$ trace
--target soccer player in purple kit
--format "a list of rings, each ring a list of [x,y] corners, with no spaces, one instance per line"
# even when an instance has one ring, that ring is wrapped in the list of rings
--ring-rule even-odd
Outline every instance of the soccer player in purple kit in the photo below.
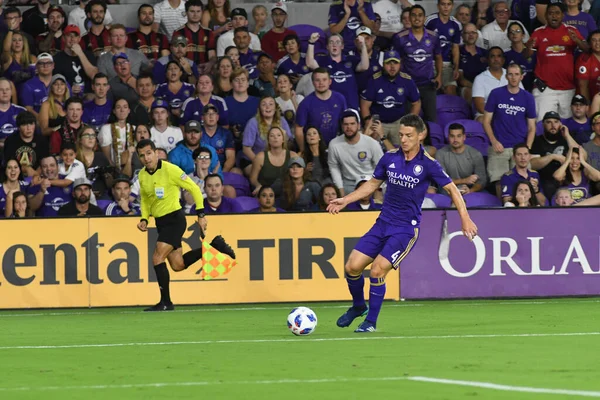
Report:
[[[438,0],[437,3],[438,12],[431,15],[426,19],[425,24],[426,28],[435,32],[438,34],[442,51],[443,66],[442,71],[442,82],[445,93],[451,95],[457,95],[457,81],[459,77],[459,59],[460,57],[459,46],[461,42],[461,24],[451,15],[454,3],[453,0]]]
[[[477,235],[477,227],[469,216],[463,199],[458,189],[437,161],[429,155],[419,143],[425,138],[425,125],[421,118],[411,113],[401,118],[399,133],[402,148],[387,152],[380,160],[371,179],[349,195],[331,201],[326,209],[332,214],[336,214],[349,204],[368,196],[373,193],[386,181],[387,187],[381,213],[371,230],[358,241],[345,266],[345,275],[354,304],[337,321],[338,327],[347,327],[357,318],[366,314],[366,318],[354,332],[375,332],[378,317],[386,291],[385,278],[391,269],[397,269],[402,261],[408,254],[418,239],[421,216],[421,205],[430,183],[435,183],[448,192],[460,216],[463,234],[471,240]],[[365,303],[363,270],[371,263],[370,278],[369,306]]]
[[[402,57],[401,70],[411,76],[417,85],[421,96],[424,116],[427,121],[436,122],[437,118],[436,99],[436,91],[442,87],[442,74],[443,62],[439,37],[435,32],[424,28],[425,14],[424,8],[418,4],[410,8],[411,28],[405,29],[394,35],[392,40],[394,49],[398,51]]]

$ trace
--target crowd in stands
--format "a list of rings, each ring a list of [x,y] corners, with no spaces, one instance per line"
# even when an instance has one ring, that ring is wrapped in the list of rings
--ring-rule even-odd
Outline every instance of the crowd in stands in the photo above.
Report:
[[[255,6],[250,14],[243,8],[231,8],[229,0],[168,0],[138,6],[138,27],[125,27],[102,0],[83,1],[69,13],[45,0],[24,11],[13,6],[0,7],[0,144],[2,156],[0,191],[0,217],[40,216],[139,215],[137,174],[143,166],[134,148],[141,139],[154,140],[161,158],[177,165],[203,190],[206,213],[275,212],[324,210],[331,199],[352,192],[370,178],[382,154],[403,147],[398,131],[400,117],[409,113],[422,115],[428,127],[423,149],[438,160],[459,188],[469,207],[600,205],[600,33],[587,1],[571,0],[478,0],[473,4],[456,4],[451,0],[437,0],[437,12],[429,15],[411,0],[335,0],[330,6],[327,28],[306,24],[288,27],[287,3]],[[386,189],[347,207],[352,210],[378,210]],[[441,188],[431,187],[423,207],[452,206]],[[187,213],[195,213],[194,199],[184,191],[180,200]]]

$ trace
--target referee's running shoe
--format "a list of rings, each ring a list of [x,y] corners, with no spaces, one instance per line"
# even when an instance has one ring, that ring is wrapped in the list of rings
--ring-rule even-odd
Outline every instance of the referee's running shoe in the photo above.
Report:
[[[155,305],[147,308],[144,310],[145,312],[166,311],[173,311],[175,306],[171,303],[166,303],[160,302]]]
[[[350,326],[353,321],[357,318],[366,315],[368,311],[368,307],[365,305],[356,307],[354,306],[349,308],[337,321],[337,327],[346,327]]]

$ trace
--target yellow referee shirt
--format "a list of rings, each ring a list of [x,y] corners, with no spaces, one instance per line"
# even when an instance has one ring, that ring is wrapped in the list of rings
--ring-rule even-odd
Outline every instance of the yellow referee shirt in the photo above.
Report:
[[[184,189],[191,193],[196,203],[196,210],[204,210],[202,191],[178,166],[159,159],[156,171],[151,174],[147,171],[145,167],[139,173],[141,209],[141,219],[148,220],[150,215],[158,218],[181,209],[180,198],[180,189]]]

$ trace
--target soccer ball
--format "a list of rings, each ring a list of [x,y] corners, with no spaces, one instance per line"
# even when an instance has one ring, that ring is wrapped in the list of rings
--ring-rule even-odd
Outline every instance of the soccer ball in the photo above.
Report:
[[[317,317],[315,313],[310,309],[306,307],[297,307],[292,310],[288,316],[287,321],[288,327],[293,334],[298,336],[302,336],[311,334],[315,329],[317,325]]]

